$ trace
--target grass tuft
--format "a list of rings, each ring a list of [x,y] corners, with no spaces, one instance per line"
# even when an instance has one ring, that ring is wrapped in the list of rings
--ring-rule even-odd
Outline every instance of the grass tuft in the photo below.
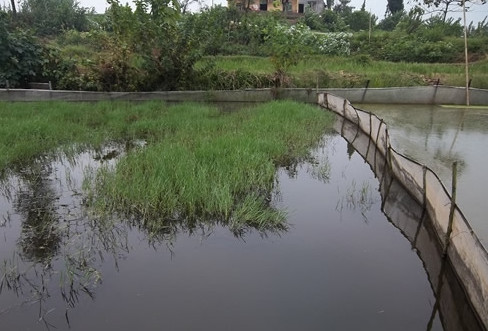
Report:
[[[202,220],[228,224],[237,233],[247,226],[263,230],[284,226],[284,213],[276,210],[270,203],[274,188],[276,169],[281,166],[291,166],[309,157],[309,150],[318,143],[325,130],[331,126],[332,116],[317,107],[287,101],[279,101],[232,113],[224,113],[209,105],[183,104],[171,106],[158,102],[136,104],[103,102],[99,103],[0,103],[0,133],[3,138],[0,144],[0,170],[13,169],[18,165],[23,166],[41,156],[54,156],[60,149],[72,154],[84,148],[96,148],[109,141],[145,139],[146,147],[133,149],[120,159],[115,168],[104,168],[89,178],[85,186],[92,206],[103,215],[120,214],[139,221],[152,234],[167,231],[172,222],[187,222],[186,226]]]

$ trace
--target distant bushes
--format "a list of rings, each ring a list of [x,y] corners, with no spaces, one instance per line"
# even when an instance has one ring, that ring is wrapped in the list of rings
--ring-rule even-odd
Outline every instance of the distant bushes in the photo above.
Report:
[[[16,16],[0,7],[0,86],[4,86],[7,79],[11,87],[25,87],[29,81],[51,81],[55,89],[103,91],[136,91],[202,89],[234,89],[251,87],[292,86],[288,71],[307,55],[338,56],[350,56],[370,62],[376,60],[399,62],[453,63],[462,60],[464,56],[463,28],[458,20],[434,17],[424,20],[419,10],[408,13],[399,12],[389,16],[376,25],[376,18],[364,10],[325,11],[321,13],[308,11],[293,25],[279,12],[249,12],[217,6],[195,13],[182,14],[169,0],[138,0],[135,7],[122,5],[119,0],[111,0],[109,9],[102,15],[94,15],[71,0],[62,0],[59,8],[48,13],[45,10],[53,7],[56,1],[48,0],[44,9],[40,0],[26,0]],[[272,74],[258,75],[242,69],[229,71],[208,66],[196,69],[195,65],[203,56],[246,55],[267,57],[274,70]],[[475,26],[470,24],[468,49],[472,59],[484,59],[488,51],[488,24],[483,20]],[[37,22],[33,30],[25,30],[27,19]],[[66,24],[63,15],[74,19]],[[48,24],[49,14],[54,17]]]

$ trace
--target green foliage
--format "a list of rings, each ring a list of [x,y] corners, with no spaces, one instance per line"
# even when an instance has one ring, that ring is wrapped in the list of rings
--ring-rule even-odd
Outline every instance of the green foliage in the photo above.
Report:
[[[318,13],[315,11],[308,8],[305,11],[304,15],[301,17],[300,22],[303,24],[307,25],[310,29],[318,31],[325,31],[325,27],[323,22],[322,19],[322,14]]]
[[[103,90],[147,90],[162,89],[171,90],[185,87],[190,79],[193,69],[193,65],[199,58],[199,41],[194,32],[194,27],[186,21],[177,23],[180,16],[177,2],[170,0],[135,0],[136,8],[133,12],[129,5],[123,6],[116,0],[109,0],[111,6],[109,12],[112,22],[112,27],[116,38],[114,42],[108,44],[109,57],[102,57],[96,70],[100,77]]]
[[[374,28],[377,18],[373,15],[366,11],[355,11],[353,12],[347,16],[346,20],[346,24],[349,26],[350,30],[354,31],[369,30],[370,24],[371,21],[371,27]]]
[[[271,55],[271,61],[275,69],[276,81],[276,85],[280,87],[288,85],[287,78],[287,73],[290,67],[297,65],[300,60],[310,51],[303,43],[303,36],[308,28],[304,25],[298,24],[292,27],[288,27],[281,25],[277,25],[269,31],[266,31],[267,35],[266,40],[270,49]]]
[[[428,18],[425,22],[423,22],[422,28],[419,32],[420,35],[427,40],[433,42],[440,41],[447,37],[463,37],[463,27],[461,24],[461,19],[455,20],[452,18],[445,20],[439,15]]]
[[[39,36],[54,35],[59,33],[64,30],[73,29],[80,31],[87,31],[90,27],[90,22],[86,16],[92,11],[87,8],[80,7],[78,2],[74,0],[25,0],[22,4],[18,17],[19,21],[25,26],[34,28]]]
[[[275,82],[271,74],[252,73],[242,68],[239,68],[235,70],[225,70],[216,66],[214,61],[207,61],[196,70],[190,88],[197,90],[231,90],[251,88],[269,88],[275,86]]]
[[[326,10],[321,15],[325,31],[332,32],[342,32],[347,30],[347,26],[344,20],[340,14],[335,11]]]
[[[38,43],[36,39],[30,32],[18,29],[13,31],[9,31],[6,13],[0,12],[0,86],[4,86],[7,79],[11,87],[21,86],[25,87],[32,77],[36,77],[43,63],[42,52],[42,48]]]
[[[323,56],[315,55],[306,57],[294,67],[290,68],[289,75],[290,83],[296,87],[309,88],[322,87],[364,87],[367,79],[371,81],[370,87],[412,86],[427,85],[440,79],[443,84],[453,86],[465,86],[464,66],[450,63],[426,63],[404,62],[391,62],[377,59],[366,52],[364,55],[359,54],[348,56]],[[267,58],[243,56],[217,57],[215,63],[216,67],[226,71],[234,71],[242,68],[252,74],[257,75],[270,75],[274,72],[274,68]],[[479,88],[488,88],[488,60],[471,63],[470,68],[471,75],[475,78],[471,86]],[[372,34],[379,43],[387,38],[388,33],[381,31]],[[368,57],[372,58],[369,62]]]
[[[238,45],[248,45],[251,38],[248,25],[243,22],[244,17],[241,12],[234,8],[227,8],[220,6],[204,9],[201,13],[195,14],[186,14],[183,18],[188,24],[193,26],[193,31],[195,32],[196,38],[200,40],[204,54],[208,55],[212,55],[232,53],[234,48]]]
[[[437,62],[452,62],[455,58],[457,54],[456,50],[451,43],[443,41],[431,42],[418,38],[414,38],[407,36],[405,36],[400,38],[394,39],[391,43],[387,44],[384,50],[384,59],[391,61],[423,62],[428,62],[432,63]]]
[[[402,12],[404,9],[403,0],[387,0],[387,9],[389,13],[394,14],[400,12]]]
[[[488,36],[488,17],[485,17],[484,19],[476,24],[476,26],[471,22],[468,28],[468,34],[471,36]]]
[[[386,16],[385,18],[378,23],[378,28],[385,31],[393,31],[396,27],[405,14],[405,13],[401,11],[395,13],[391,15]]]
[[[341,15],[342,16],[346,16],[351,13],[352,13],[352,8],[354,7],[349,6],[349,3],[352,1],[350,0],[339,0],[339,5],[338,3],[335,7],[334,5],[333,11]]]
[[[402,16],[399,22],[395,28],[395,31],[401,31],[410,34],[418,32],[423,26],[422,15],[424,14],[423,10],[418,8],[414,8],[407,13],[407,14]]]

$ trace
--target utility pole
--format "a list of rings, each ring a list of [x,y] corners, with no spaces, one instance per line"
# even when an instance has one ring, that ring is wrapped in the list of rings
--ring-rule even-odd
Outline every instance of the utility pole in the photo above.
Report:
[[[466,0],[462,0],[463,12],[464,29],[465,57],[465,69],[466,89],[466,105],[468,106],[470,105],[469,90],[469,69],[468,48],[467,35],[466,14],[466,8],[465,4]]]
[[[372,17],[371,10],[370,8],[369,15],[369,27],[368,40],[369,44],[371,41],[372,25]]]

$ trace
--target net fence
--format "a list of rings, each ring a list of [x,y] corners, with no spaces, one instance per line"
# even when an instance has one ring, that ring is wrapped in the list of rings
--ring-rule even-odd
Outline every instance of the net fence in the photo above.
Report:
[[[429,168],[399,153],[392,147],[386,123],[375,114],[355,108],[348,100],[328,93],[319,93],[318,98],[319,105],[336,113],[346,120],[339,129],[343,136],[348,135],[356,148],[365,152],[361,153],[379,179],[382,189],[388,191],[392,182],[391,178],[395,178],[423,208],[431,220],[433,230],[445,255],[450,261],[456,274],[463,286],[465,292],[484,327],[488,329],[488,253],[472,229],[467,220],[437,175]],[[366,140],[356,139],[360,132],[370,138]]]

